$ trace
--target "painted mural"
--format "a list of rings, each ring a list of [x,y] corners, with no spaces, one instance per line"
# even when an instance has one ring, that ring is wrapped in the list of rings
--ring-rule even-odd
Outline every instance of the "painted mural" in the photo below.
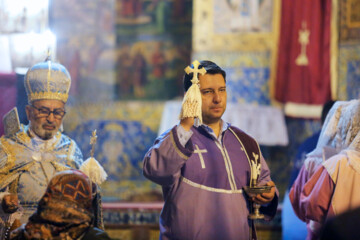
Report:
[[[161,201],[160,189],[142,176],[142,159],[148,148],[155,140],[161,117],[162,103],[144,101],[165,100],[183,95],[182,84],[183,69],[190,62],[191,44],[192,0],[167,0],[163,1],[137,0],[101,0],[95,1],[75,0],[55,1],[50,4],[50,25],[57,36],[57,60],[67,67],[72,77],[72,86],[70,90],[68,121],[63,125],[66,133],[77,141],[85,156],[89,153],[88,134],[97,128],[98,140],[95,156],[104,166],[110,177],[102,186],[104,201]],[[123,102],[130,100],[135,102]]]
[[[161,113],[161,109],[155,119],[157,123],[149,127],[148,121],[134,116],[139,107],[132,110],[120,110],[128,103],[121,100],[142,100],[145,109],[154,100],[167,100],[182,95],[181,79],[184,67],[193,59],[207,59],[215,61],[227,71],[229,88],[229,102],[271,105],[271,83],[273,75],[274,51],[276,52],[279,21],[280,0],[247,1],[183,0],[150,1],[106,0],[93,1],[77,0],[65,1],[52,1],[50,8],[50,25],[57,35],[58,45],[57,54],[59,61],[68,67],[73,77],[70,102],[76,110],[66,118],[75,120],[66,124],[65,130],[78,141],[86,154],[89,148],[87,137],[81,136],[91,132],[95,127],[102,131],[96,157],[103,161],[110,172],[110,182],[103,188],[109,200],[130,200],[136,198],[130,194],[142,182],[145,187],[135,196],[139,200],[144,192],[155,191],[154,197],[158,197],[159,189],[144,180],[140,173],[140,157],[156,135]],[[359,30],[356,1],[345,0],[340,2],[340,15],[339,82],[339,99],[344,100],[357,97],[359,85],[359,50],[357,42]],[[291,160],[295,155],[296,149],[302,141],[320,128],[319,121],[288,118],[287,125],[291,144],[287,147],[272,147],[263,150],[281,190],[285,188],[291,167]],[[232,29],[218,28],[218,21],[226,21],[213,16],[220,16],[217,7],[235,5],[240,12],[234,13],[250,17],[257,8],[262,18],[255,27],[237,22]],[[128,144],[124,137],[139,143],[144,147],[140,150]],[[88,117],[81,119],[78,109],[86,109],[90,103]],[[112,169],[118,169],[120,173],[118,177]],[[99,110],[99,105],[107,111]],[[123,167],[129,171],[122,172]],[[309,130],[303,131],[304,127]]]
[[[270,32],[272,29],[272,25],[273,13],[272,8],[273,0],[225,0],[227,1],[219,0],[214,0],[214,32],[219,34],[222,33],[247,32]]]
[[[190,62],[191,42],[192,0],[178,0],[156,1],[143,0],[137,1],[120,0],[82,1],[68,0],[66,1],[54,1],[51,5],[51,13],[50,24],[57,36],[58,44],[57,52],[59,61],[68,67],[73,79],[71,93],[77,102],[94,102],[135,99],[158,100],[164,100],[173,98],[183,94],[181,78],[183,74],[183,68]]]
[[[192,1],[186,0],[160,1],[140,1],[116,0],[116,44],[117,48],[116,71],[116,94],[119,99],[170,99],[183,94],[181,77],[183,74],[183,68],[190,62],[191,46],[191,37]]]
[[[85,159],[89,157],[91,148],[89,143],[92,131],[97,130],[97,143],[95,147],[95,157],[103,166],[108,175],[108,179],[101,185],[103,197],[103,201],[161,201],[162,197],[160,187],[145,179],[142,174],[142,161],[145,154],[156,138],[163,108],[163,103],[159,102],[116,102],[109,104],[95,104],[77,105],[67,108],[67,115],[64,121],[64,125],[65,133],[75,140],[78,144],[83,153]]]
[[[339,41],[340,43],[349,42],[359,42],[360,34],[360,2],[357,0],[341,0],[339,1],[340,7],[340,22],[339,37]]]
[[[49,20],[51,28],[57,37],[57,60],[69,69],[72,80],[72,85],[70,91],[71,96],[70,101],[75,102],[90,102],[113,101],[115,98],[114,90],[115,80],[115,72],[114,67],[116,55],[114,50],[115,46],[114,20],[115,16],[114,10],[114,2],[110,0],[89,1],[83,0],[68,0],[64,1],[52,1],[49,12],[50,16]]]
[[[266,105],[270,105],[269,87],[270,69],[270,51],[265,51],[263,52],[248,52],[226,53],[217,53],[205,52],[194,54],[194,59],[210,59],[218,64],[227,72],[227,84],[228,102],[239,103],[244,103]]]
[[[280,0],[256,0],[252,1],[246,0],[233,0],[229,1],[213,0],[194,0],[193,25],[193,53],[206,52],[250,52],[252,51],[257,52],[262,51],[275,50],[277,42],[278,25],[279,17],[276,13],[279,12]],[[253,19],[259,17],[256,21]]]
[[[342,44],[339,49],[339,83],[338,92],[339,100],[355,99],[360,97],[360,73],[359,69],[360,65],[360,46],[357,44]]]

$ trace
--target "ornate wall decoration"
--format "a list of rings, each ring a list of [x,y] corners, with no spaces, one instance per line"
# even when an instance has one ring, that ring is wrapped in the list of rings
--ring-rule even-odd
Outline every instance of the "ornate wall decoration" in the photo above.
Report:
[[[360,45],[356,44],[342,44],[339,49],[339,85],[338,92],[339,100],[347,100],[352,99],[359,98],[360,90],[360,74],[359,69],[360,65]]]
[[[209,59],[215,62],[225,70],[227,74],[227,83],[228,101],[231,102],[250,103],[255,104],[269,105],[270,103],[269,89],[270,67],[270,51],[265,51],[263,52],[245,52],[223,53],[203,52],[194,54],[193,58],[198,59]]]
[[[341,0],[340,3],[340,12],[339,14],[340,18],[339,41],[340,43],[347,42],[359,42],[360,36],[360,4],[358,0]]]
[[[183,74],[183,69],[190,63],[191,44],[192,1],[188,0],[156,1],[144,0],[142,1],[116,0],[115,4],[116,14],[115,24],[116,30],[116,87],[115,94],[118,99],[170,99],[183,94],[181,78]]]
[[[214,52],[223,51],[259,51],[272,49],[276,43],[276,25],[277,17],[275,13],[278,11],[279,4],[278,0],[253,1],[243,0],[232,1],[212,0],[194,0],[193,43],[193,52],[214,51]]]
[[[193,59],[208,59],[217,63],[227,71],[228,95],[228,100],[232,102],[237,102],[270,105],[270,100],[269,90],[272,69],[276,56],[278,29],[280,1],[276,0],[256,1],[248,1],[244,0],[232,1],[208,0],[200,1],[194,0],[193,45]]]
[[[163,104],[156,102],[115,102],[115,103],[104,105],[103,104],[93,105],[88,104],[69,107],[67,117],[64,121],[64,126],[65,132],[77,142],[84,155],[85,159],[89,157],[91,147],[89,143],[92,130],[97,129],[98,137],[94,156],[104,167],[109,176],[107,181],[102,184],[103,201],[161,201],[160,187],[145,179],[142,174],[142,160],[145,154],[154,141],[157,136],[157,131],[163,108]]]
[[[75,0],[59,1],[52,1],[49,12],[50,16],[49,20],[51,29],[54,31],[57,37],[57,60],[67,68],[72,78],[72,85],[69,93],[74,97],[69,100],[74,99],[79,102],[89,102],[110,101],[115,98],[114,88],[115,82],[115,44],[114,21],[115,16],[114,11],[114,0],[109,0],[93,1]]]

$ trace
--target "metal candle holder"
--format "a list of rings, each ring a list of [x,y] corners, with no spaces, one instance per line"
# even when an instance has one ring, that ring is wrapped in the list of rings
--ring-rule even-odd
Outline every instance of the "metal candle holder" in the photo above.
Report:
[[[254,197],[258,194],[266,193],[271,191],[272,186],[245,186],[244,189],[248,196],[253,197]],[[264,219],[264,215],[260,213],[259,208],[260,210],[261,205],[253,201],[253,205],[254,209],[252,214],[251,212],[248,217],[248,218],[253,220],[260,219]]]

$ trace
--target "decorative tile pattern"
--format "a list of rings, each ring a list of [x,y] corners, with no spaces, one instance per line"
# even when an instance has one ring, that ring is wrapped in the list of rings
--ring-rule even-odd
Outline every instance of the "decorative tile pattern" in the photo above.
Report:
[[[162,103],[131,102],[123,103],[118,102],[105,106],[100,104],[96,105],[84,105],[74,106],[67,109],[68,113],[67,118],[73,121],[64,121],[64,128],[69,136],[73,138],[78,144],[83,153],[85,159],[90,156],[91,145],[89,144],[91,132],[96,129],[98,138],[95,148],[95,157],[103,166],[109,176],[107,181],[101,185],[103,196],[103,201],[158,201],[162,199],[160,187],[146,179],[142,174],[142,161],[145,154],[156,138],[163,107]]]

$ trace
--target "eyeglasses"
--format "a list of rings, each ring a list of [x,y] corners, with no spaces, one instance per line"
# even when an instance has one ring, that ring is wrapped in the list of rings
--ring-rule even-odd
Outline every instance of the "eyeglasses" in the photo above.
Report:
[[[55,109],[52,111],[49,109],[45,107],[38,108],[32,105],[30,106],[32,107],[38,111],[37,117],[41,118],[42,117],[46,117],[50,116],[51,113],[53,113],[55,119],[59,119],[59,120],[63,118],[66,113],[63,109]]]

